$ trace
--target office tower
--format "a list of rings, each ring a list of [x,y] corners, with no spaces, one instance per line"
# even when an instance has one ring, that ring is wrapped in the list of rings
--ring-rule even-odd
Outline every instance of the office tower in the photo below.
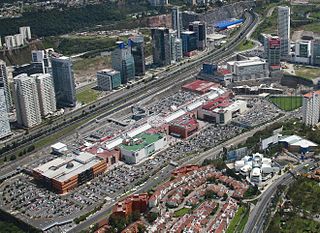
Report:
[[[196,45],[197,45],[197,49],[202,50],[203,50],[206,48],[207,44],[207,27],[205,22],[196,21],[189,23],[189,31],[191,31],[195,32],[197,40]]]
[[[41,114],[42,116],[46,116],[55,112],[56,110],[56,101],[54,87],[52,76],[49,74],[34,74],[30,76],[36,80],[38,94],[40,107]]]
[[[184,56],[187,52],[188,53],[197,49],[197,37],[195,32],[191,31],[184,31],[186,32],[182,32],[181,38],[182,40],[182,49]]]
[[[7,49],[11,49],[15,47],[16,47],[15,39],[14,36],[5,36],[5,41],[6,47]]]
[[[177,31],[177,37],[179,38],[181,37],[182,25],[182,15],[180,11],[179,7],[174,7],[172,10],[172,26],[173,30]]]
[[[268,43],[266,47],[267,49],[267,58],[269,66],[270,67],[279,67],[280,69],[280,47],[281,41],[280,43],[280,38],[276,36],[270,36],[268,39]]]
[[[313,126],[317,124],[319,121],[319,117],[320,111],[319,113],[320,107],[320,91],[314,91],[309,93],[308,93],[303,96],[302,115],[302,117],[303,123],[309,126]]]
[[[121,76],[120,72],[115,70],[109,69],[103,69],[105,70],[98,71],[96,75],[97,77],[97,85],[100,90],[109,91],[114,89],[120,86],[121,84]]]
[[[31,38],[31,30],[29,26],[23,26],[25,27],[21,27],[20,26],[19,31],[22,36],[23,40],[30,40]]]
[[[171,64],[171,57],[170,42],[169,29],[165,28],[155,28],[151,30],[152,41],[153,57],[153,63],[158,66],[166,66]]]
[[[121,76],[121,80],[122,84],[126,84],[129,81],[134,79],[135,77],[135,64],[134,59],[131,53],[131,48],[125,45],[123,41],[118,41],[117,43],[117,47],[112,53],[112,68],[120,72]]]
[[[11,94],[8,81],[8,74],[6,66],[6,64],[4,61],[0,60],[0,88],[3,88],[5,97],[6,105],[8,113],[12,108],[13,105],[12,100]]]
[[[295,56],[294,58],[295,62],[300,63],[306,64],[310,64],[311,62],[311,52],[312,54],[311,47],[311,41],[309,40],[300,40],[295,43]]]
[[[0,87],[0,139],[10,135],[11,133],[10,125],[8,115],[6,102],[5,98],[5,93],[4,88]]]
[[[0,47],[2,50],[3,45],[2,47],[2,43],[1,36],[0,37]]]
[[[316,38],[316,39],[312,41],[312,65],[320,66],[320,38]]]
[[[74,76],[72,68],[72,62],[70,58],[65,56],[61,56],[63,57],[51,57],[52,73],[57,104],[59,106],[68,107],[72,107],[76,106],[76,94]]]
[[[287,6],[282,6],[278,7],[278,36],[280,37],[281,43],[281,57],[283,58],[287,58],[289,54],[290,50],[290,8]]]
[[[134,59],[135,69],[135,75],[139,75],[137,76],[144,75],[145,73],[145,46],[144,39],[143,35],[137,35],[129,39],[129,45],[131,48],[131,53]]]
[[[182,47],[182,40],[178,38],[176,38],[175,41],[175,49],[176,61],[180,61],[181,60],[183,56]]]
[[[14,85],[15,101],[17,120],[18,124],[29,128],[37,125],[41,123],[41,114],[39,102],[39,98],[38,94],[36,81],[34,78],[30,77],[26,74],[21,74],[14,78]]]

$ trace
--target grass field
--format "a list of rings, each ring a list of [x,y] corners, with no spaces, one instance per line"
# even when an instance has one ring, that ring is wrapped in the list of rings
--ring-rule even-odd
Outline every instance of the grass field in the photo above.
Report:
[[[99,92],[91,88],[87,88],[83,90],[82,90],[79,92],[77,92],[76,97],[77,101],[81,102],[82,104],[86,104],[96,101],[99,96]]]
[[[281,109],[287,111],[291,111],[296,109],[302,106],[302,97],[300,96],[280,96],[278,97],[270,97],[270,101],[276,105]]]
[[[301,77],[309,79],[313,79],[319,77],[320,77],[320,68],[306,67],[296,67],[295,70],[296,75]],[[318,26],[320,27],[319,24]]]
[[[244,41],[237,47],[237,51],[243,51],[248,50],[254,48],[254,44],[255,45],[252,41],[246,40]]]
[[[188,213],[191,209],[187,208],[182,208],[174,212],[174,217],[181,217]]]
[[[231,221],[227,229],[226,233],[231,233],[242,232],[248,219],[248,217],[249,215],[247,210],[246,207],[241,206],[238,210],[234,217]]]

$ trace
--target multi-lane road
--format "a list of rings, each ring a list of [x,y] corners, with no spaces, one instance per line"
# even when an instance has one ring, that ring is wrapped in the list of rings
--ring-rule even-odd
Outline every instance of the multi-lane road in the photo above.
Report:
[[[243,232],[246,233],[262,233],[264,229],[264,225],[266,220],[266,215],[269,205],[270,204],[273,197],[276,193],[279,186],[282,185],[287,185],[294,181],[294,176],[290,173],[286,173],[280,177],[273,183],[271,185],[267,190],[265,190],[259,199],[257,203],[253,209],[250,213],[248,221],[245,227]],[[297,166],[292,172],[296,173],[297,172],[301,171],[308,163],[304,163]]]
[[[2,154],[4,156],[14,153],[28,144],[30,144],[30,141],[34,142],[42,138],[50,136],[51,134],[60,130],[67,126],[78,123],[82,120],[104,113],[109,113],[115,111],[113,106],[120,105],[129,101],[129,100],[138,96],[142,96],[148,90],[153,87],[168,84],[173,85],[177,79],[177,76],[185,75],[185,77],[196,71],[204,61],[211,61],[216,62],[220,59],[229,55],[232,54],[236,47],[244,40],[246,35],[252,31],[251,29],[257,24],[258,18],[256,14],[252,12],[245,12],[246,20],[243,26],[239,32],[231,38],[231,40],[221,48],[210,52],[207,54],[194,61],[190,61],[167,72],[162,73],[157,80],[153,80],[147,83],[143,83],[134,87],[131,89],[124,89],[103,98],[91,104],[69,113],[63,116],[58,117],[49,125],[43,125],[38,128],[32,129],[30,130],[28,135],[23,136],[17,143],[17,146],[9,151]]]

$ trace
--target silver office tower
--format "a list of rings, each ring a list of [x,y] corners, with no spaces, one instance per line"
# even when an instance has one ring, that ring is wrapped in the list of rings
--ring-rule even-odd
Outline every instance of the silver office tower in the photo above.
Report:
[[[0,88],[3,88],[5,97],[6,105],[8,113],[12,107],[13,103],[12,104],[12,99],[10,90],[8,80],[8,74],[6,66],[6,64],[4,61],[0,60]]]
[[[63,56],[61,57],[52,57],[51,60],[52,70],[52,74],[54,85],[55,92],[56,96],[56,101],[58,106],[67,107],[72,107],[76,106],[76,94],[74,76],[72,68],[72,62],[70,58],[68,57]]]
[[[177,37],[180,38],[181,38],[182,24],[182,15],[180,11],[179,7],[174,7],[172,10],[172,26],[173,30],[177,31]]]
[[[278,36],[280,37],[281,43],[281,47],[280,49],[282,58],[287,58],[289,54],[290,50],[290,7],[286,6],[281,6],[279,7],[278,8]]]

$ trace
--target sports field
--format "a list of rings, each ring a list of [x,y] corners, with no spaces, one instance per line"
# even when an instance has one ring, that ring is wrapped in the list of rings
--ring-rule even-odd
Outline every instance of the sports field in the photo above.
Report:
[[[281,109],[287,111],[292,111],[302,106],[302,97],[300,96],[278,96],[274,97],[270,97],[270,101],[276,105]]]

